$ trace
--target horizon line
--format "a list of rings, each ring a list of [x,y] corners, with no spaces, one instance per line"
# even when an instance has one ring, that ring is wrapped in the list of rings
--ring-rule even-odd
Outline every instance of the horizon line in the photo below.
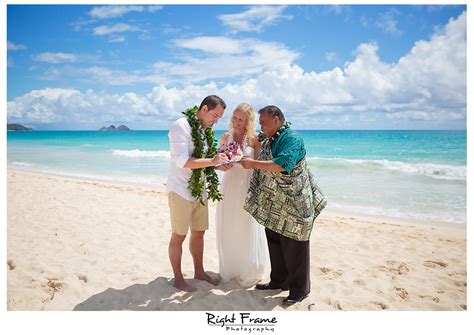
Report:
[[[463,129],[299,129],[293,128],[294,130],[299,131],[312,131],[316,130],[319,131],[467,131],[467,128]],[[117,132],[138,131],[167,131],[170,129],[167,128],[163,129],[140,129],[118,130],[111,130],[89,129],[42,129],[20,130],[8,130],[6,131],[19,132],[44,131],[89,131],[114,132],[119,131]],[[229,129],[212,129],[215,131],[225,131]]]

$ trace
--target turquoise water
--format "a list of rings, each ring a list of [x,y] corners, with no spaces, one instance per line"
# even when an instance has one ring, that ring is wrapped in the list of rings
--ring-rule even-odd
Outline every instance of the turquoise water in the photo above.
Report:
[[[466,223],[466,131],[316,131],[297,131],[304,139],[310,167],[328,198],[330,207],[344,209],[358,213],[387,215],[393,217],[424,220],[437,220],[458,223]],[[169,145],[166,131],[134,131],[112,132],[86,131],[35,131],[31,132],[7,132],[7,165],[12,168],[104,180],[137,183],[160,188],[165,182],[169,166]],[[222,131],[217,131],[219,137]]]

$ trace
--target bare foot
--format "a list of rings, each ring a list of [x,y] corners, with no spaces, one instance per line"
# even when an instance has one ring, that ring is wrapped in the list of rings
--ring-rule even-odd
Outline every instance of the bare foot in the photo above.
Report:
[[[221,280],[213,278],[206,273],[204,271],[203,273],[195,274],[194,278],[199,280],[203,280],[206,281],[211,284],[216,286],[217,285],[221,282],[219,281]]]
[[[188,284],[187,283],[187,282],[183,280],[184,281],[175,281],[173,286],[180,290],[187,292],[192,292],[196,291],[196,288]]]

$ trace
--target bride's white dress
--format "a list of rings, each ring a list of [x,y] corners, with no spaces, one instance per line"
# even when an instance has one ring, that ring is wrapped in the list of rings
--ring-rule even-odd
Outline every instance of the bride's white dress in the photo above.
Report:
[[[216,224],[217,246],[219,258],[219,272],[224,283],[234,278],[244,287],[253,286],[261,280],[269,264],[269,256],[264,227],[256,222],[251,215],[246,212],[243,207],[253,170],[251,169],[246,170],[240,164],[235,164],[231,169],[225,172],[220,188],[223,198],[218,204],[216,212]],[[247,146],[244,151],[245,155],[253,158],[253,148]]]

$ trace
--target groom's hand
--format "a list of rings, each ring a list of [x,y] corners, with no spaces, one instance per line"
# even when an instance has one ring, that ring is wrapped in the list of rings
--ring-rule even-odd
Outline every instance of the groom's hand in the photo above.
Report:
[[[232,168],[233,164],[233,163],[229,164],[226,164],[215,168],[215,169],[220,171],[224,171],[224,172]]]

